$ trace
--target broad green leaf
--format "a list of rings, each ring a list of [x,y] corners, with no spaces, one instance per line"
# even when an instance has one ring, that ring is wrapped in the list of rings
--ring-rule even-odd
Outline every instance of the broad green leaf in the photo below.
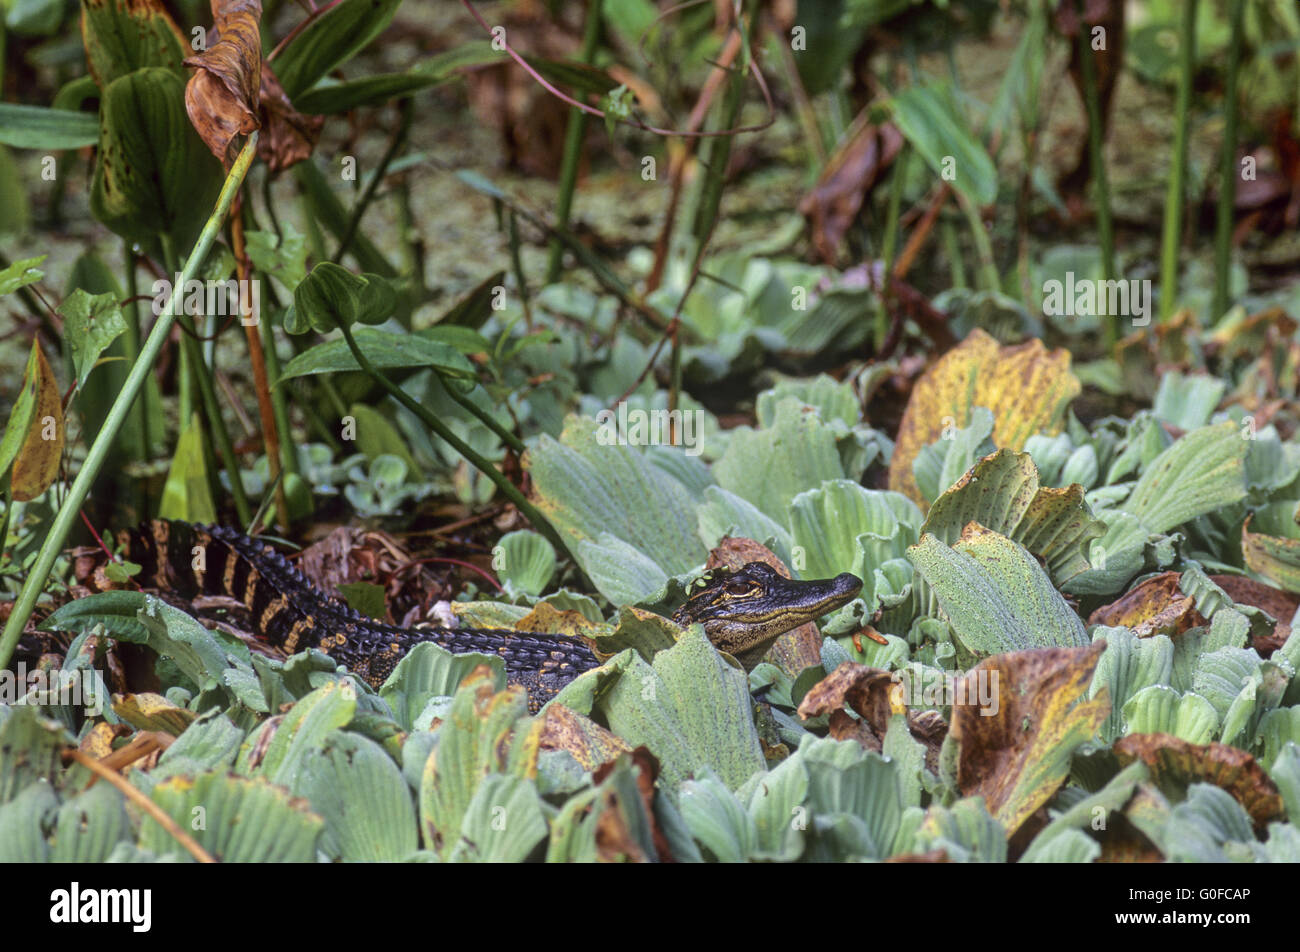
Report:
[[[975,525],[963,533],[962,540],[950,548],[929,533],[907,551],[909,558],[936,593],[939,604],[961,643],[978,657],[1035,647],[1084,646],[1089,641],[1081,621],[1053,586],[1033,556],[1020,545],[1001,535]]]
[[[460,352],[450,346],[414,335],[406,335],[370,328],[358,328],[353,333],[358,347],[376,369],[427,367],[452,376],[468,378],[474,375],[473,367]],[[277,383],[299,376],[356,371],[361,369],[345,340],[335,339],[319,344],[296,356],[285,366]]]
[[[559,441],[543,435],[525,456],[525,465],[531,475],[538,507],[562,536],[578,544],[570,548],[599,591],[617,605],[638,603],[662,589],[669,576],[690,572],[705,561],[707,553],[696,534],[695,501],[683,486],[628,445],[601,445],[601,427],[591,418],[569,417]]]
[[[184,100],[184,80],[173,71],[165,68],[143,68],[120,77],[104,88],[100,112],[99,150],[91,192],[91,209],[96,218],[114,232],[130,240],[147,241],[161,234],[170,236],[177,254],[187,253],[212,210],[224,179],[221,166],[189,122]]]
[[[357,690],[347,681],[332,681],[322,686],[297,702],[279,723],[268,721],[246,740],[237,764],[238,773],[265,777],[273,782],[296,790],[306,761],[318,752],[330,732],[348,725],[357,711]]]
[[[460,684],[420,777],[419,816],[425,845],[448,857],[456,847],[479,788],[490,775],[499,773],[527,780],[536,774],[539,721],[528,719],[526,692],[514,686],[497,692],[493,677],[475,673]]]
[[[553,546],[545,537],[531,530],[518,530],[502,536],[493,550],[493,565],[507,589],[538,597],[550,583],[556,569],[556,556]]]
[[[918,832],[918,839],[923,850],[943,849],[952,861],[971,862],[1006,862],[1007,832],[989,812],[981,798],[965,798],[946,808],[938,805],[930,807]]]
[[[829,578],[849,571],[868,581],[875,567],[904,553],[907,546],[915,542],[922,517],[918,508],[902,494],[865,488],[849,480],[835,479],[795,496],[790,505],[789,516],[794,544],[803,550],[805,560],[800,572],[807,578]]]
[[[1101,739],[1108,743],[1125,733],[1137,731],[1134,727],[1125,728],[1128,713],[1127,704],[1137,693],[1151,686],[1169,686],[1172,677],[1174,646],[1169,637],[1158,635],[1148,638],[1137,638],[1129,628],[1115,627],[1099,627],[1093,630],[1093,641],[1104,639],[1107,646],[1097,665],[1088,695],[1093,698],[1106,691],[1112,704],[1110,713],[1100,730]]]
[[[1244,462],[1249,446],[1235,423],[1229,422],[1203,427],[1186,434],[1152,461],[1144,470],[1123,508],[1141,520],[1144,526],[1152,532],[1166,532],[1198,516],[1236,503],[1245,497]]]
[[[293,791],[307,798],[325,823],[320,845],[324,851],[345,861],[394,862],[405,860],[418,849],[418,827],[411,793],[397,765],[378,744],[354,733],[336,730],[328,734],[320,746],[307,753]]]
[[[682,815],[695,839],[707,850],[707,854],[713,861],[736,863],[746,861],[756,849],[758,837],[756,824],[742,801],[705,767],[696,779],[684,781],[679,791],[679,804]]]
[[[131,837],[131,824],[128,818],[123,795],[109,784],[101,782],[64,801],[56,813],[53,834],[50,839],[50,861],[60,863],[104,863],[118,843]]]
[[[307,26],[280,50],[274,62],[276,74],[287,96],[297,104],[298,96],[365,47],[387,27],[401,0],[343,0],[308,22]]]
[[[750,502],[765,515],[779,524],[786,524],[789,505],[800,492],[820,485],[826,480],[843,478],[844,474],[833,430],[813,413],[805,412],[803,401],[788,397],[778,404],[772,427],[755,430],[743,426],[733,430],[724,456],[713,465],[713,473],[720,487]]]
[[[50,860],[50,849],[45,837],[45,830],[58,807],[58,797],[48,781],[43,780],[27,784],[19,795],[6,802],[0,802],[0,863],[44,863]]]
[[[177,776],[155,784],[150,798],[217,860],[233,863],[310,862],[316,859],[316,845],[323,823],[320,817],[308,810],[305,801],[291,797],[288,791],[261,778],[252,779],[221,773],[207,773],[195,777]],[[189,854],[155,821],[147,817],[142,823],[139,845],[148,851],[189,859]],[[194,822],[201,817],[202,825]]]
[[[16,148],[51,151],[81,148],[95,144],[99,137],[99,123],[96,114],[11,103],[0,103],[0,144]]]
[[[966,113],[957,103],[950,87],[936,85],[911,85],[890,100],[891,112],[900,131],[922,156],[933,172],[978,206],[993,204],[997,197],[997,171],[983,146],[971,132],[965,121]]]
[[[23,704],[14,706],[0,705],[0,804],[8,803],[27,786],[37,781],[53,781],[61,767],[61,750],[74,740],[61,724],[43,715],[39,706]]]
[[[78,386],[82,387],[99,358],[115,339],[128,331],[115,294],[91,295],[78,288],[60,304],[56,311],[65,318],[65,340],[71,351]]]
[[[183,60],[190,52],[186,39],[159,0],[83,0],[81,30],[90,72],[101,89],[122,76],[141,68],[152,67],[167,68],[184,77]]]
[[[994,420],[991,412],[982,406],[973,409],[970,425],[945,434],[939,439],[925,447],[919,452],[913,464],[913,472],[916,483],[925,500],[931,503],[952,486],[980,459],[994,452],[995,447],[991,439]]]
[[[0,271],[0,295],[8,294],[24,286],[38,282],[44,277],[44,273],[36,268],[49,256],[42,255],[16,261]]]
[[[746,675],[723,659],[697,625],[692,627],[673,647],[656,654],[652,665],[634,655],[624,671],[596,704],[613,732],[634,746],[645,744],[661,762],[661,781],[669,791],[704,767],[709,767],[729,789],[736,789],[765,764],[754,724]]]
[[[500,657],[473,653],[456,655],[431,642],[423,642],[418,644],[401,659],[380,690],[380,697],[388,703],[399,724],[409,730],[432,698],[455,696],[460,683],[479,665],[486,665],[494,671],[494,687],[499,690],[505,687],[504,663]]]
[[[1223,380],[1203,374],[1185,376],[1177,371],[1169,371],[1161,375],[1159,388],[1153,401],[1152,414],[1163,423],[1170,424],[1181,430],[1188,431],[1206,426],[1221,401],[1227,385]]]
[[[1016,541],[1044,561],[1053,581],[1059,585],[1090,569],[1087,555],[1091,541],[1104,535],[1105,524],[1091,515],[1080,486],[1059,489],[1040,487],[1037,471],[1030,454],[1003,449],[978,461],[971,470],[935,500],[920,530],[953,545],[972,521]]]
[[[523,777],[492,774],[485,778],[476,791],[461,822],[460,837],[449,858],[453,860],[473,859],[481,862],[502,863],[521,863],[547,837],[548,829],[542,802],[533,783]]]

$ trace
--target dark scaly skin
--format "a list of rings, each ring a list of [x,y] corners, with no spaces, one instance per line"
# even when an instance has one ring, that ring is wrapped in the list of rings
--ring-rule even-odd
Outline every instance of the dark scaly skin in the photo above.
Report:
[[[568,636],[500,629],[453,628],[405,629],[377,622],[320,593],[291,563],[269,545],[225,527],[158,520],[119,534],[119,542],[128,559],[141,565],[140,583],[165,588],[189,599],[200,593],[230,596],[246,605],[258,638],[291,654],[311,648],[324,652],[379,689],[402,657],[417,644],[430,641],[454,653],[496,654],[503,659],[508,683],[526,687],[531,711],[536,711],[575,677],[601,664],[585,640]],[[752,562],[733,573],[713,572],[696,582],[700,587],[672,617],[683,627],[699,621],[714,644],[752,670],[778,636],[849,602],[863,585],[857,577],[846,573],[830,580],[798,581],[784,578],[764,563]]]
[[[406,629],[378,622],[317,591],[301,572],[272,547],[224,526],[196,526],[182,522],[157,520],[138,529],[119,533],[119,541],[127,558],[142,565],[141,584],[163,587],[189,599],[200,593],[231,596],[248,608],[257,638],[290,654],[312,648],[323,651],[378,689],[406,653],[419,642],[432,642],[454,653],[475,652],[498,655],[504,662],[508,683],[526,687],[534,711],[551,698],[569,681],[601,664],[586,643],[574,637],[499,629],[450,628]],[[196,547],[201,548],[203,568],[195,569]]]

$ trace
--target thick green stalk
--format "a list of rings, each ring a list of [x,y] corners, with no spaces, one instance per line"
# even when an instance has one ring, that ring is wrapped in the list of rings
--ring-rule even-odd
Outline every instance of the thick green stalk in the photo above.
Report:
[[[567,124],[565,145],[562,161],[557,199],[556,223],[559,228],[567,228],[571,210],[586,123],[586,114],[575,108],[571,108]],[[599,38],[602,0],[590,0],[582,44],[578,58],[581,63],[593,62]],[[553,236],[550,245],[546,280],[548,284],[558,281],[561,267],[563,244]]]
[[[1175,111],[1175,132],[1170,176],[1166,199],[1163,226],[1160,278],[1160,321],[1165,322],[1174,312],[1177,299],[1177,278],[1181,238],[1190,123],[1191,98],[1195,56],[1195,26],[1198,0],[1185,0],[1182,10],[1179,57],[1180,61],[1179,78]]]
[[[256,153],[257,132],[253,132],[226,178],[215,209],[207,221],[183,268],[181,280],[173,288],[168,304],[156,321],[118,397],[113,404],[54,520],[0,636],[0,669],[7,667],[15,647],[83,504],[123,424],[154,365],[175,320],[175,311],[181,307],[185,283],[195,276],[222,225]]]
[[[1224,133],[1221,156],[1220,188],[1216,217],[1215,250],[1215,283],[1211,321],[1218,321],[1229,308],[1231,266],[1231,245],[1238,169],[1236,157],[1238,118],[1239,113],[1237,89],[1242,43],[1245,0],[1232,0],[1231,15],[1231,37],[1224,96]]]
[[[988,232],[977,208],[960,192],[955,192],[959,208],[966,219],[973,238],[977,257],[979,261],[980,282],[984,285],[984,290],[1001,291],[1001,281]]]
[[[497,487],[558,550],[571,556],[567,546],[547,520],[507,478],[489,461],[479,455],[424,406],[406,393],[375,368],[356,343],[349,327],[341,324],[340,329],[345,340],[361,368],[397,401],[417,416],[427,427],[450,445],[472,465],[490,479]]]

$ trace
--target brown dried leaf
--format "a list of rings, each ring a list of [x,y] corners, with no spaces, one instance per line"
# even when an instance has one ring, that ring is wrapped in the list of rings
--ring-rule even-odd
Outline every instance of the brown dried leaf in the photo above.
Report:
[[[987,658],[969,672],[957,687],[956,699],[970,701],[953,705],[950,731],[959,745],[957,786],[963,796],[982,795],[991,814],[1012,834],[1055,793],[1068,774],[1074,748],[1092,738],[1111,708],[1107,691],[1084,701],[1097,661],[1107,645],[1101,640],[1084,647],[1032,649]],[[978,677],[995,692],[996,711],[990,715],[981,707]]]
[[[629,859],[644,862],[648,860],[631,831],[627,827],[623,813],[610,791],[605,793],[596,809],[600,810],[597,823],[596,846],[600,859],[606,861]],[[653,806],[655,783],[659,773],[659,763],[647,747],[639,746],[619,757],[628,756],[638,768],[637,785],[645,815],[649,818],[653,843],[659,861],[674,862],[670,846],[655,817]],[[593,771],[593,784],[600,785],[618,764],[616,759]]]
[[[865,200],[887,167],[893,162],[903,144],[903,136],[891,122],[878,126],[867,121],[865,109],[841,144],[829,159],[816,184],[800,201],[798,210],[808,220],[813,245],[820,258],[828,264],[836,262],[845,234],[857,217]]]
[[[235,139],[260,128],[259,105],[262,59],[259,23],[262,13],[261,0],[210,0],[214,21],[212,33],[219,38],[202,53],[185,59],[184,63],[197,69],[186,85],[186,106],[191,122],[214,155],[229,169],[238,153]]]
[[[324,123],[324,116],[303,114],[296,110],[284,92],[268,63],[263,63],[260,89],[262,122],[264,133],[258,144],[259,157],[266,162],[271,172],[278,172],[309,157],[314,150]]]
[[[1207,782],[1219,787],[1234,797],[1251,817],[1257,829],[1263,829],[1270,821],[1283,819],[1286,808],[1277,787],[1267,773],[1250,754],[1233,746],[1216,743],[1200,745],[1163,733],[1129,735],[1116,741],[1113,750],[1122,767],[1141,759],[1152,771],[1154,780],[1160,787],[1175,786],[1184,788],[1192,782]]]
[[[1114,601],[1095,610],[1089,617],[1089,625],[1099,625],[1132,628],[1140,638],[1158,634],[1175,636],[1195,627],[1207,624],[1207,620],[1196,610],[1194,600],[1181,592],[1179,585],[1182,573],[1166,572],[1148,579]]]

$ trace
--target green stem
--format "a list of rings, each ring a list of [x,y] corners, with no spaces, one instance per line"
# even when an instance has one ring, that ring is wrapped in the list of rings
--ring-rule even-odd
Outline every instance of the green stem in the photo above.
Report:
[[[456,390],[452,384],[435,371],[444,389],[452,399],[491,429],[504,443],[520,454],[526,451],[526,446],[514,433],[500,423],[496,418],[469,399],[467,395],[463,395]]]
[[[1231,246],[1237,177],[1238,173],[1236,155],[1238,120],[1238,73],[1241,56],[1245,2],[1241,0],[1232,0],[1231,15],[1231,36],[1225,88],[1225,125],[1221,156],[1220,191],[1216,215],[1215,252],[1215,283],[1211,321],[1218,321],[1229,308],[1231,269]]]
[[[479,455],[424,406],[412,398],[374,367],[356,343],[350,328],[342,323],[340,329],[345,340],[361,368],[397,401],[417,416],[428,428],[445,441],[472,465],[489,478],[532,524],[542,534],[560,551],[572,556],[567,546],[550,524],[513,483],[508,480],[492,463]]]
[[[181,281],[173,288],[168,305],[155,323],[117,398],[114,402],[55,518],[15,603],[0,637],[0,669],[7,667],[19,638],[32,614],[40,594],[66,541],[79,512],[135,400],[152,370],[182,302],[184,284],[196,274],[223,223],[256,152],[258,134],[254,132],[249,138],[226,178],[216,206],[185,263]]]
[[[1160,279],[1160,321],[1166,322],[1174,312],[1177,300],[1177,281],[1188,150],[1192,85],[1195,55],[1195,24],[1198,4],[1197,0],[1184,0],[1180,33],[1179,66],[1179,77],[1175,110],[1175,132],[1169,184],[1166,197],[1163,227]]]
[[[586,123],[586,114],[573,107],[568,117],[557,199],[556,222],[559,228],[567,228],[571,210]],[[591,0],[584,28],[584,34],[578,60],[589,65],[594,59],[600,31],[602,0]],[[553,236],[550,243],[546,280],[548,284],[558,282],[561,266],[563,245]]]
[[[378,166],[373,173],[362,195],[353,209],[337,250],[331,260],[335,263],[339,263],[349,248],[356,234],[360,221],[371,201],[390,164],[407,139],[413,117],[412,100],[408,97],[401,101],[399,108],[401,113],[400,124]]]

